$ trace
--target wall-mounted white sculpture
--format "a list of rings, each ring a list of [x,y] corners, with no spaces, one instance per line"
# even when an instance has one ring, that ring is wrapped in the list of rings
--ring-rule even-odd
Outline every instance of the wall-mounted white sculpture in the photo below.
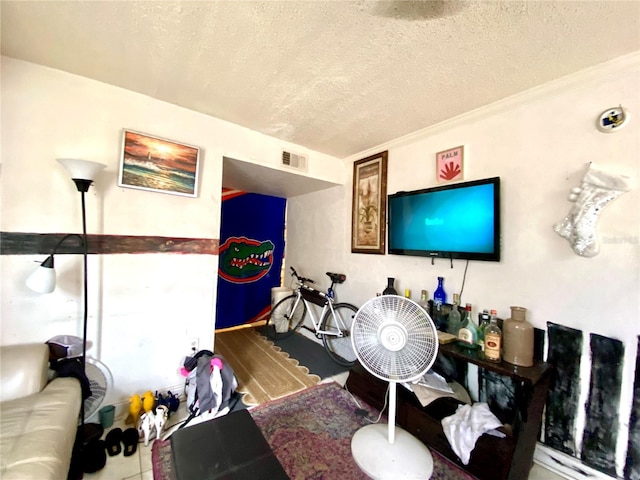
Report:
[[[589,168],[583,178],[580,187],[573,188],[569,196],[569,201],[574,202],[570,212],[560,221],[554,225],[554,231],[568,240],[575,253],[581,256],[592,257],[600,253],[596,235],[596,227],[597,221],[604,207],[623,193],[629,190],[628,177],[619,175],[615,175],[607,173],[590,163]]]

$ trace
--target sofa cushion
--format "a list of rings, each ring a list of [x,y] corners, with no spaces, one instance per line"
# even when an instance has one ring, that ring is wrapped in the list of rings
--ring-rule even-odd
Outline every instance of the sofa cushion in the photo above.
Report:
[[[49,347],[43,343],[36,343],[32,344],[1,346],[0,351],[0,402],[15,399],[41,391],[47,383],[48,377]]]
[[[41,392],[17,399],[0,403],[0,476],[3,480],[46,479],[56,480],[67,478],[74,441],[78,423],[78,414],[80,410],[81,394],[80,384],[76,378],[55,378]]]

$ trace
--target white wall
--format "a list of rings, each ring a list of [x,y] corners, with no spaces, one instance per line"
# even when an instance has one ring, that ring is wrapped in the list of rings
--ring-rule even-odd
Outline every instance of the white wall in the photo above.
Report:
[[[283,148],[309,155],[309,171],[318,177],[341,184],[347,175],[342,161],[232,124],[106,84],[2,56],[2,150],[1,231],[52,233],[82,231],[80,196],[65,169],[54,160],[61,157],[83,158],[109,165],[86,195],[88,232],[92,234],[184,237],[218,239],[219,231],[223,155],[255,161],[277,168]],[[132,394],[165,389],[183,383],[177,372],[192,337],[198,337],[202,348],[213,348],[218,257],[214,255],[145,254],[137,255],[89,255],[89,339],[93,345],[88,354],[104,362],[112,371],[115,386],[107,401],[124,401]],[[2,287],[0,297],[0,345],[44,341],[58,334],[82,335],[82,257],[57,255],[58,289],[51,295],[38,295],[25,288],[24,281],[45,255],[1,255],[0,260]],[[116,187],[123,127],[200,147],[202,161],[198,199]]]
[[[388,149],[388,193],[436,186],[435,153],[459,145],[465,145],[465,180],[499,176],[502,181],[502,260],[498,263],[470,261],[462,301],[471,303],[475,309],[496,308],[500,317],[507,318],[512,304],[528,308],[528,318],[536,327],[545,329],[548,321],[623,340],[626,354],[620,414],[618,465],[624,465],[637,338],[640,333],[639,231],[640,99],[639,56],[635,55],[573,76],[416,134],[362,153],[347,160],[351,170],[352,161]],[[445,277],[445,288],[449,295],[461,289],[465,263],[456,259],[452,270],[448,260],[438,259],[432,267],[430,258],[350,253],[351,185],[291,199],[289,203],[287,265],[294,265],[301,274],[326,282],[325,271],[339,271],[347,275],[347,282],[336,289],[340,300],[360,305],[386,287],[386,277],[396,277],[396,290],[410,289],[415,300],[422,288],[428,291],[431,299],[439,275]],[[603,209],[598,226],[602,252],[592,259],[575,255],[566,240],[555,234],[551,226],[567,214],[571,205],[566,199],[571,188],[579,186],[588,162],[595,162],[608,171],[630,176],[632,189]],[[632,113],[631,123],[624,129],[608,135],[595,129],[596,119],[603,110],[621,104]],[[589,375],[583,375],[584,393],[588,387]],[[584,420],[582,411],[577,421]]]

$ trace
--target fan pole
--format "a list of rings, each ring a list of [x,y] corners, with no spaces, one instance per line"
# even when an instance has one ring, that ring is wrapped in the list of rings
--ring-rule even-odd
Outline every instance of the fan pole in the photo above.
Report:
[[[390,381],[389,388],[389,399],[388,422],[388,440],[389,444],[394,444],[395,440],[395,426],[396,404],[396,386],[398,384],[394,381]]]

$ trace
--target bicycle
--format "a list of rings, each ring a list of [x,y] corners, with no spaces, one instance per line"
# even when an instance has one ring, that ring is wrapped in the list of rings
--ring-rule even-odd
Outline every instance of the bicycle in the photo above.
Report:
[[[344,366],[352,366],[355,362],[356,356],[352,346],[350,335],[353,319],[359,308],[347,303],[335,303],[334,286],[346,281],[346,275],[326,272],[332,283],[325,293],[308,285],[316,283],[313,280],[299,276],[294,268],[290,267],[292,275],[296,279],[297,285],[294,293],[280,300],[272,309],[266,325],[267,335],[275,341],[289,337],[303,324],[307,311],[310,315],[316,337],[321,338],[329,357],[337,363]],[[322,307],[322,312],[318,318],[310,304]]]

